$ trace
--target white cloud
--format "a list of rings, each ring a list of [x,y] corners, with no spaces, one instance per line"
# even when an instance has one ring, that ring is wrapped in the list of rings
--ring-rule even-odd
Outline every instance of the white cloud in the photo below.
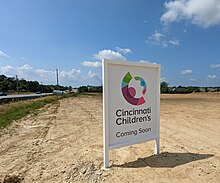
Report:
[[[156,64],[156,62],[153,62],[145,60],[140,60],[139,62],[152,64]]]
[[[147,63],[152,63],[149,61],[145,60],[141,60],[138,62]]]
[[[174,40],[169,40],[169,42],[171,45],[178,46],[180,43],[180,41],[176,39],[172,39]]]
[[[31,65],[26,64],[18,68],[21,70],[32,70],[34,68],[30,66]]]
[[[81,65],[88,67],[99,67],[103,64],[100,62],[93,62],[89,61],[85,61],[81,63],[83,64]]]
[[[12,66],[8,65],[6,66],[0,67],[1,74],[2,72],[3,74],[9,72],[14,69]]]
[[[119,53],[124,54],[132,53],[132,50],[129,48],[123,48],[117,47],[115,48]]]
[[[165,77],[161,77],[160,80],[160,82],[166,82],[166,78]]]
[[[190,81],[196,82],[197,80],[198,79],[191,78]]]
[[[175,38],[169,39],[163,34],[158,32],[159,31],[154,31],[154,33],[150,36],[147,38],[149,39],[145,41],[148,43],[149,43],[153,45],[158,45],[163,47],[174,46],[178,46],[180,44],[180,40],[179,40]]]
[[[220,68],[220,64],[211,64],[210,67],[213,68]]]
[[[99,51],[97,55],[96,53],[94,56],[95,58],[101,60],[101,59],[105,59],[120,60],[126,60],[126,59],[123,55],[118,52],[112,51],[113,50],[108,50],[104,49],[104,50]]]
[[[14,68],[14,72],[18,73],[16,74],[23,77],[21,78],[28,78],[32,79],[33,75],[34,75],[33,72],[34,72],[33,67],[29,66],[31,65],[25,64],[24,65],[20,67]]]
[[[46,82],[46,83],[49,82],[55,82],[55,71],[48,70],[42,69],[36,69],[33,73],[37,74],[35,75],[38,76],[40,80]],[[37,80],[39,81],[38,78]]]
[[[89,71],[87,76],[88,76],[86,79],[86,83],[90,85],[101,85],[102,81],[100,73],[95,73],[90,70],[91,71]]]
[[[207,77],[210,79],[217,79],[217,76],[215,75],[208,75]]]
[[[154,40],[154,41],[159,42],[163,39],[161,38],[167,37],[165,35],[160,33],[156,31],[151,35],[150,39]]]
[[[165,13],[161,16],[160,21],[166,24],[183,20],[183,19],[191,21],[192,23],[206,28],[212,26],[220,24],[220,1],[218,0],[172,0],[174,1],[165,2],[164,7],[165,5]]]
[[[180,74],[185,75],[189,75],[193,73],[192,70],[184,70],[180,72],[182,73]]]
[[[89,77],[92,78],[98,75],[96,74],[98,73],[94,73],[90,70],[88,74]]]
[[[9,56],[7,54],[0,50],[0,56],[3,56],[9,58]]]
[[[73,69],[69,71],[62,70],[59,72],[61,79],[64,79],[73,80],[77,79],[77,77],[80,73],[82,71],[79,70]]]
[[[0,68],[1,73],[7,75],[11,76],[20,75],[21,78],[26,78],[29,74],[31,78],[31,76],[33,71],[33,68],[27,64],[24,65],[20,67],[13,67],[9,65],[1,67]]]
[[[9,65],[8,66],[0,67],[0,72],[6,76],[15,77],[17,74],[20,79],[23,78],[27,80],[35,80],[39,82],[43,82],[45,84],[56,84],[56,77],[55,70],[48,70],[40,68],[41,69],[36,69],[31,66],[27,64],[24,65],[20,67],[13,67]],[[77,82],[78,76],[79,76],[81,72],[80,70],[73,69],[71,70],[63,70],[59,71],[59,80],[61,85],[73,85],[76,80]]]

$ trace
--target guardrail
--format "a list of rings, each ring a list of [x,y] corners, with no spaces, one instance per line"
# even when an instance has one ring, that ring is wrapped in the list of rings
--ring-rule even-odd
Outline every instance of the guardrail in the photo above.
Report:
[[[48,96],[53,95],[53,93],[43,93],[41,94],[36,94],[20,95],[15,95],[1,96],[0,99],[0,104],[2,103],[6,103],[10,101],[25,100],[37,98]]]

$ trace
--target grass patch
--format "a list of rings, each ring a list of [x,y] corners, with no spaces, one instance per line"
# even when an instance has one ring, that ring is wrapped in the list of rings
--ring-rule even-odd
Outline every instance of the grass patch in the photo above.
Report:
[[[58,103],[58,100],[64,98],[69,97],[73,97],[70,95],[71,96],[66,95],[68,96],[52,96],[41,98],[25,101],[13,102],[6,104],[0,106],[0,128],[3,128],[7,126],[13,122],[14,120],[18,120],[24,117],[29,114],[36,114],[40,108],[44,107],[47,104],[53,104]]]
[[[85,93],[80,93],[77,95],[82,96],[101,96],[104,94],[97,92],[83,92]]]

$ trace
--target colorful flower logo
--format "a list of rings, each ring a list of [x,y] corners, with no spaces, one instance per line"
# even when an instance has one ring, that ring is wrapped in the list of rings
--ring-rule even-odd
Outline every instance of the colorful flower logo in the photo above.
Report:
[[[122,83],[122,93],[126,101],[133,105],[141,105],[145,103],[145,100],[143,96],[141,97],[139,98],[135,98],[136,92],[135,88],[131,87],[129,87],[129,83],[132,79],[132,77],[129,71],[124,77]],[[144,95],[146,92],[146,84],[143,78],[142,78],[138,76],[137,76],[133,78],[136,80],[141,82],[140,83],[140,84],[143,88],[142,93]]]

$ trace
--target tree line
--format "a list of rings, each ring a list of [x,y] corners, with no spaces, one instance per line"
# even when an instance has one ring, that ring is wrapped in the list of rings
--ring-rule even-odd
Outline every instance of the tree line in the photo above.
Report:
[[[220,92],[220,87],[206,87],[190,86],[180,86],[182,85],[175,87],[177,86],[169,87],[167,82],[161,82],[161,93],[167,93],[176,94],[180,93],[181,94],[197,92]]]
[[[24,79],[18,79],[18,80],[14,77],[8,77],[4,75],[0,75],[0,92],[6,92],[13,93],[17,92],[17,90],[20,92],[35,92],[39,91],[43,93],[49,93],[54,91],[52,90],[63,90],[61,91],[67,90],[71,90],[72,88],[71,86],[67,87],[65,86],[49,85],[45,85],[41,84],[37,81],[28,81]],[[201,92],[201,91],[205,92],[209,92],[210,90],[218,92],[220,91],[220,87],[207,87],[187,86],[188,87],[183,86],[173,87],[169,87],[167,82],[163,81],[165,82],[161,82],[161,93],[184,93]],[[97,91],[98,92],[102,92],[102,86],[98,86],[92,87],[88,85],[89,86],[80,86],[79,88],[79,92],[93,92]]]
[[[72,86],[68,87],[53,85],[45,85],[41,84],[37,81],[28,81],[24,79],[17,79],[14,77],[8,77],[4,75],[0,75],[0,91],[4,92],[8,92],[12,93],[17,92],[17,89],[20,92],[35,92],[39,91],[43,93],[49,93],[54,91],[52,90],[65,90],[72,89]]]
[[[169,87],[167,82],[164,81],[160,83],[160,85],[161,93],[178,94],[184,94],[196,92],[218,92],[220,91],[220,87],[207,87],[189,86],[177,86]],[[78,89],[79,92],[102,92],[102,86],[91,86],[87,85],[89,86],[80,86]]]

